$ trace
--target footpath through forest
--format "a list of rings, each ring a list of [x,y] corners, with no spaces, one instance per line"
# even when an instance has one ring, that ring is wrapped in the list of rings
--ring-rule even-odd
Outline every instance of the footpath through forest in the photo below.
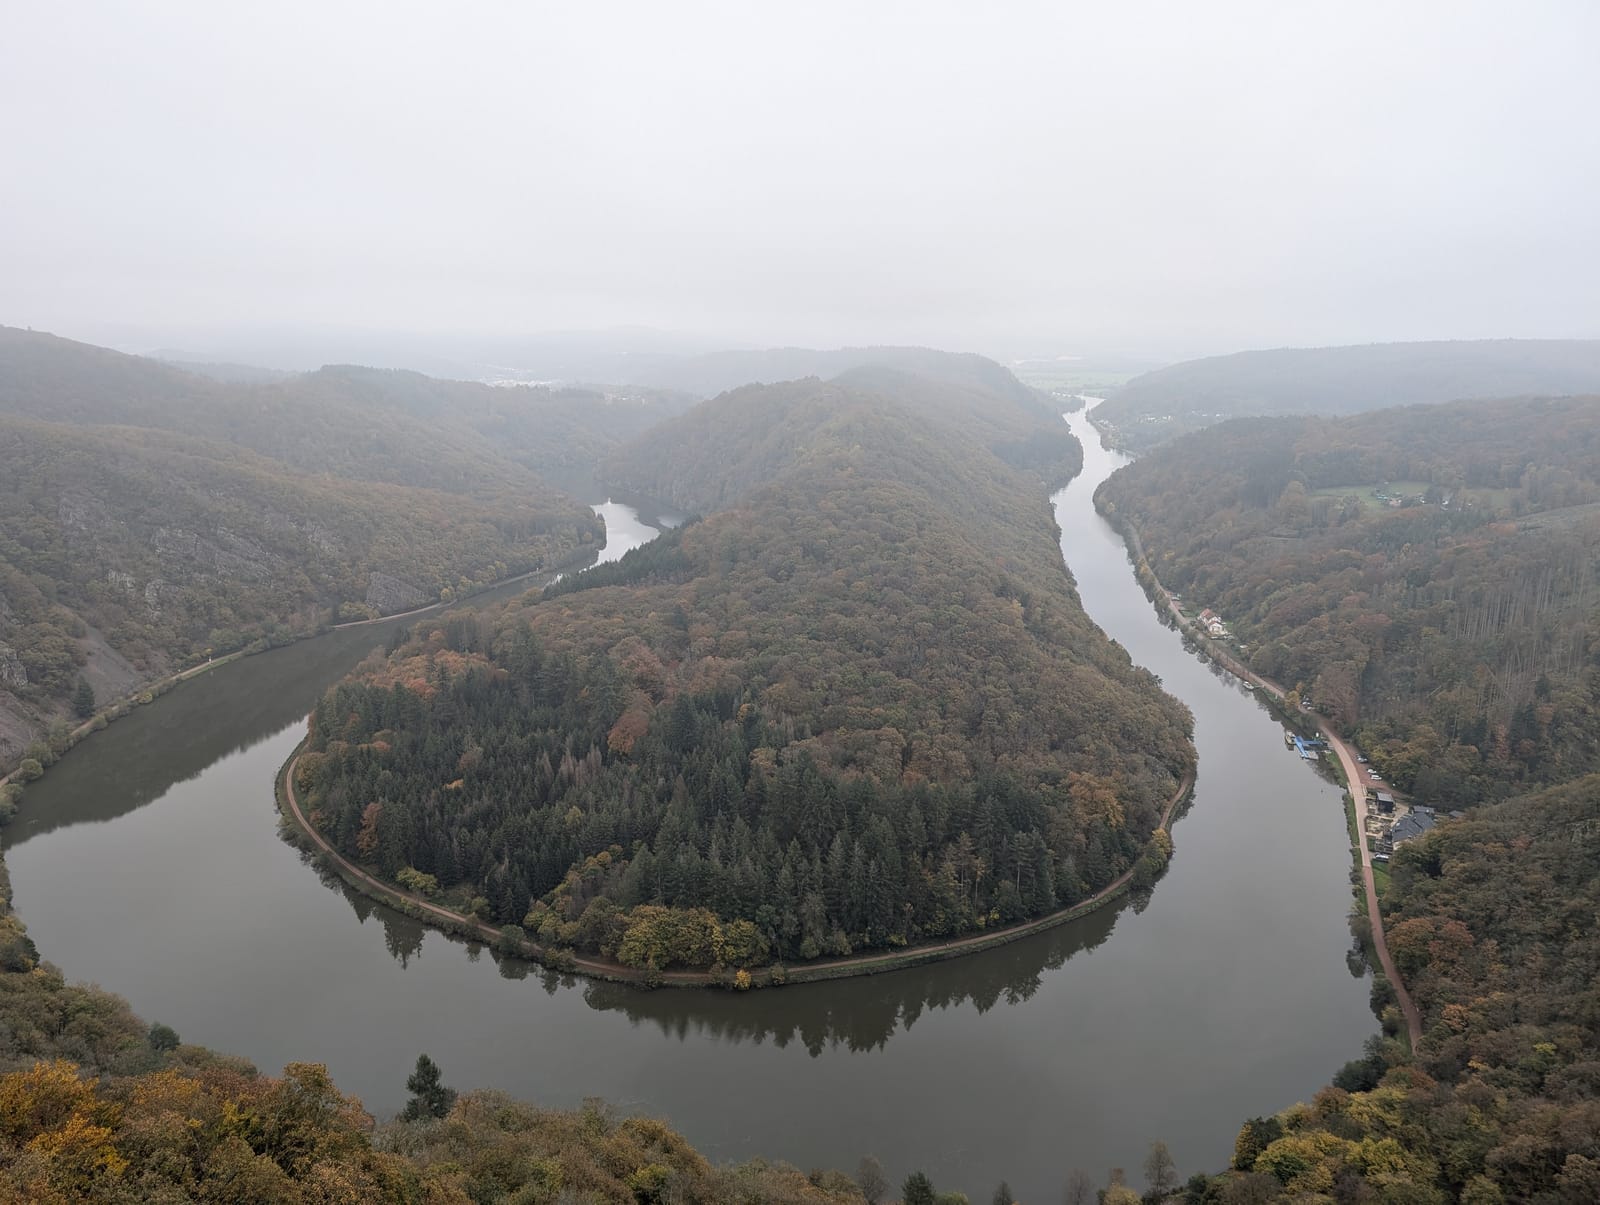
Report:
[[[1367,910],[1374,948],[1383,972],[1394,989],[1413,1051],[1422,1039],[1422,1025],[1420,1013],[1400,976],[1387,946],[1369,846],[1365,835],[1367,818],[1366,797],[1354,751],[1323,715],[1307,712],[1328,745],[1338,756],[1355,812],[1356,838]],[[1182,612],[1153,570],[1145,556],[1139,535],[1125,520],[1121,525],[1125,531],[1137,564],[1145,568],[1180,628],[1208,641],[1210,656],[1235,675],[1282,700],[1287,693],[1281,685],[1252,671],[1204,634]]]
[[[1124,894],[1131,885],[1136,866],[1091,896],[1040,918],[960,938],[874,954],[815,961],[785,970],[784,982],[798,983],[864,975],[937,961],[1008,943],[1084,916]],[[474,935],[492,944],[501,941],[501,930],[468,915],[438,905],[419,894],[382,881],[342,855],[313,826],[302,811],[293,781],[304,746],[296,751],[280,773],[281,796],[295,824],[335,866],[345,880],[365,894],[406,911],[445,922],[451,931]],[[624,965],[616,960],[574,956],[561,967],[598,978],[633,983],[654,981],[664,986],[701,987],[717,985],[720,981],[708,971],[665,971],[652,976],[649,971]],[[1184,778],[1163,811],[1159,826],[1170,834],[1173,816],[1193,788],[1193,773]],[[542,963],[554,953],[530,941],[522,942],[524,955]]]

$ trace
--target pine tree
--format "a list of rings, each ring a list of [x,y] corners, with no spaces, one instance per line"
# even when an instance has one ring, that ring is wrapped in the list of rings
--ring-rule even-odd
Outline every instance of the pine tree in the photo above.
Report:
[[[88,719],[94,715],[96,704],[96,697],[92,688],[85,678],[79,677],[72,702],[74,713],[81,719]]]
[[[442,1118],[448,1114],[457,1096],[456,1091],[441,1084],[441,1070],[426,1053],[419,1055],[414,1071],[405,1084],[412,1095],[402,1113],[403,1120],[414,1121],[426,1118]]]
[[[904,1179],[902,1187],[902,1205],[934,1205],[936,1198],[932,1182],[926,1174],[920,1171],[914,1171]]]

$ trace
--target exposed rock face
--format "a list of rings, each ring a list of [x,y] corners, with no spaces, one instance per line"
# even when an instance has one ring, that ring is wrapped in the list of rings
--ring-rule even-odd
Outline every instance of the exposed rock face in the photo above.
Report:
[[[8,644],[0,643],[0,685],[10,688],[19,689],[27,686],[29,681],[26,670],[15,650]]]
[[[272,568],[270,554],[255,540],[221,529],[216,534],[216,540],[207,539],[185,529],[162,527],[155,532],[152,543],[165,562],[181,568],[192,574],[196,572],[214,574],[226,580],[257,581],[269,576]]]
[[[417,586],[391,575],[375,571],[371,575],[365,601],[384,615],[421,607],[431,599]]]

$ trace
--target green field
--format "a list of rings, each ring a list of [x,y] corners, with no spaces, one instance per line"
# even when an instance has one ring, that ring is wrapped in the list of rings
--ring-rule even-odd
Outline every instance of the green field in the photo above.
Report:
[[[1420,481],[1394,481],[1385,483],[1353,483],[1322,487],[1309,491],[1309,497],[1340,499],[1354,495],[1364,507],[1386,505],[1386,500],[1378,497],[1380,492],[1392,497],[1423,497],[1431,487],[1431,483]],[[1475,488],[1455,491],[1452,497],[1452,506],[1462,506],[1495,514],[1506,511],[1516,491],[1509,489],[1489,489]]]

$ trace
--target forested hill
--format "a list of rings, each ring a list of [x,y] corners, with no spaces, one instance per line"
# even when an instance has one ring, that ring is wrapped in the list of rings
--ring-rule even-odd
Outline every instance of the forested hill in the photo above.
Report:
[[[522,386],[502,388],[471,382],[438,380],[409,372],[342,365],[264,382],[222,382],[195,375],[163,363],[34,332],[0,327],[0,413],[63,423],[147,427],[224,440],[306,471],[477,494],[513,491],[525,499],[549,501],[554,493],[535,473],[575,466],[590,467],[617,445],[686,407],[687,399],[642,389],[616,394]]]
[[[1165,860],[1165,836],[1152,831],[1192,758],[1188,714],[1086,618],[1062,563],[1042,484],[969,438],[971,420],[928,418],[933,407],[840,384],[805,381],[733,394],[650,439],[665,478],[684,477],[683,498],[718,501],[716,511],[594,576],[480,618],[417,625],[409,639],[329,693],[318,706],[300,776],[317,823],[346,853],[401,881],[417,883],[548,943],[611,955],[633,966],[745,966],[937,939],[1037,914],[1085,897],[1136,864],[1144,884]],[[984,411],[1017,405],[985,394]]]
[[[719,396],[641,441],[623,447],[606,462],[607,478],[696,513],[720,510],[832,442],[854,439],[848,430],[818,430],[819,398],[833,398],[838,404],[825,407],[827,423],[849,422],[846,397],[860,395],[895,403],[924,427],[911,438],[966,442],[985,448],[1012,467],[1031,471],[1052,485],[1063,484],[1082,468],[1082,450],[1057,412],[1030,391],[999,398],[958,379],[914,375],[881,366],[854,369],[827,386],[813,378],[769,386],[751,385]],[[949,492],[951,506],[974,494],[969,482],[952,482]],[[913,475],[923,471],[910,461],[902,467]],[[988,471],[981,459],[974,461],[974,471]],[[922,484],[936,491],[936,483],[924,478]]]
[[[1339,420],[1261,419],[1232,422],[1160,448],[1111,477],[1098,496],[1138,530],[1156,574],[1194,606],[1216,609],[1246,645],[1252,668],[1302,692],[1358,737],[1379,767],[1425,801],[1453,808],[1600,768],[1600,684],[1592,654],[1600,635],[1596,609],[1600,520],[1600,397],[1465,403],[1391,410]]]
[[[1270,415],[1342,415],[1408,404],[1522,396],[1600,393],[1600,341],[1554,340],[1487,340],[1405,343],[1250,351],[1184,362],[1133,378],[1096,410],[1096,421],[1111,429],[1120,443],[1135,452],[1228,418]]]
[[[832,379],[857,369],[884,369],[959,385],[1024,406],[1037,404],[1042,396],[994,360],[972,353],[955,353],[917,347],[873,346],[822,350],[796,347],[715,352],[692,356],[648,355],[621,357],[612,364],[596,365],[596,370],[613,374],[616,380],[678,389],[707,398],[752,383],[769,384],[812,377]]]
[[[140,684],[207,655],[315,629],[332,618],[359,618],[416,607],[508,575],[565,561],[598,543],[604,531],[589,509],[549,486],[535,470],[590,467],[616,443],[645,429],[672,408],[656,401],[433,381],[412,374],[338,368],[265,384],[205,380],[159,363],[37,333],[0,327],[0,440],[6,472],[0,476],[0,770],[9,769],[33,739]]]

